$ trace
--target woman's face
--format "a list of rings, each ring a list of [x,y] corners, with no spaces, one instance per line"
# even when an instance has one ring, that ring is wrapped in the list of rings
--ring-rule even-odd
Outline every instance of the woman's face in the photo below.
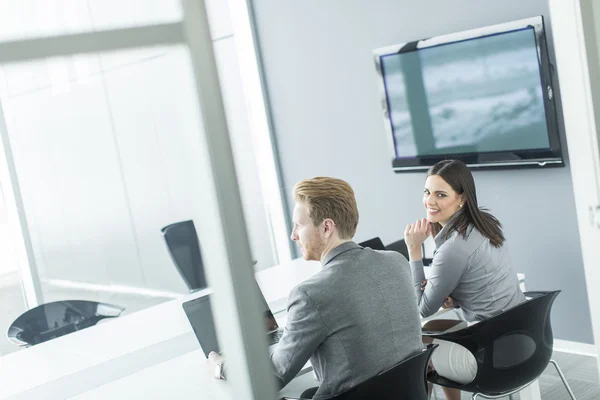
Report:
[[[437,175],[432,175],[427,177],[424,190],[423,201],[427,214],[427,218],[430,223],[440,223],[443,227],[451,217],[459,210],[463,203],[462,196],[455,192],[449,184],[444,179]]]

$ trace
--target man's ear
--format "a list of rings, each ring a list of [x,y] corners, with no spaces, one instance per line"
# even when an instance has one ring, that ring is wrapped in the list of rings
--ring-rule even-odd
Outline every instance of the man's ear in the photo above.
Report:
[[[331,219],[328,218],[323,221],[324,235],[325,233],[326,237],[330,237],[333,233],[335,228],[335,222]]]

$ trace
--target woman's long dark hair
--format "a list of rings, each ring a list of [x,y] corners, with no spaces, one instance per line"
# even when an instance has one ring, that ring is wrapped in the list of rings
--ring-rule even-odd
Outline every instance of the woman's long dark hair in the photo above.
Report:
[[[456,231],[464,237],[466,237],[469,226],[473,226],[489,239],[493,246],[498,247],[502,246],[505,240],[500,222],[491,214],[479,208],[477,200],[476,191],[474,180],[470,171],[462,161],[454,160],[445,160],[439,162],[430,168],[428,172],[428,176],[435,175],[439,176],[450,185],[455,192],[462,196],[463,200],[463,206],[452,219],[448,228],[445,233],[447,238],[452,232]],[[432,225],[432,235],[435,236],[441,231],[442,227],[438,222]]]

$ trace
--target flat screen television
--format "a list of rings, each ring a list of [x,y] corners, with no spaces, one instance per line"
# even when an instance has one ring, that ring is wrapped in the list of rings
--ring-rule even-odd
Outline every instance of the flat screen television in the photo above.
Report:
[[[551,68],[548,56],[543,17],[539,16],[531,18],[374,49],[374,57],[379,79],[385,125],[393,154],[392,168],[397,172],[425,170],[442,159],[460,159],[473,168],[547,167],[564,165],[558,131]]]

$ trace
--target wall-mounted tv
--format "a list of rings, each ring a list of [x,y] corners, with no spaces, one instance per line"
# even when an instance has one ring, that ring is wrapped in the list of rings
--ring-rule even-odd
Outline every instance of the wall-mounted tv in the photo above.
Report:
[[[564,165],[558,131],[551,68],[548,56],[543,17],[530,18],[386,47],[374,50],[375,63],[379,78],[385,124],[393,154],[392,168],[398,172],[423,170],[443,159],[459,159],[476,168],[546,167]]]

